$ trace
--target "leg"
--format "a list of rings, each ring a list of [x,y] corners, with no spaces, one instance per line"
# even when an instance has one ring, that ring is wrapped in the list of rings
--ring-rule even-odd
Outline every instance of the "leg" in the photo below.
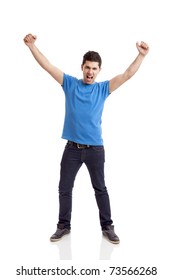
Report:
[[[67,144],[64,151],[62,158],[61,165],[60,177],[59,188],[59,224],[61,224],[66,228],[70,229],[71,214],[72,208],[72,190],[74,185],[74,181],[77,173],[82,164],[80,153],[80,151],[69,144]]]
[[[109,197],[105,184],[104,173],[104,167],[105,157],[104,148],[103,146],[99,146],[97,147],[93,147],[87,150],[87,154],[85,163],[88,169],[90,176],[93,188],[94,188],[95,194],[96,199],[99,210],[99,214],[101,227],[103,230],[107,225],[111,225],[113,222],[111,219],[111,213]]]

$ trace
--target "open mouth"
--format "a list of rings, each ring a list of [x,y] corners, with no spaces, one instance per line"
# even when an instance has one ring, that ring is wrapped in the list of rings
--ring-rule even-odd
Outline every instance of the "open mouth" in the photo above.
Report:
[[[88,81],[91,81],[93,78],[93,76],[91,76],[87,75],[86,77]]]

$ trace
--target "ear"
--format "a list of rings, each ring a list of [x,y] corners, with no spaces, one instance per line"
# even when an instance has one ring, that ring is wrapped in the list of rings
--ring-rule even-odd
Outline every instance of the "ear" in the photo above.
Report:
[[[83,63],[81,66],[81,70],[83,71]]]
[[[98,75],[102,69],[103,68],[99,68]]]

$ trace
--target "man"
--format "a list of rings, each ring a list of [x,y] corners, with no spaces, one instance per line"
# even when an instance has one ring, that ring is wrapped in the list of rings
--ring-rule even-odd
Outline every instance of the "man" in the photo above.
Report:
[[[104,173],[104,165],[105,157],[104,150],[101,127],[101,120],[104,103],[107,97],[136,73],[149,50],[148,46],[145,42],[135,43],[139,53],[130,66],[121,74],[116,76],[109,81],[99,82],[95,82],[96,78],[100,71],[102,62],[100,56],[97,52],[91,51],[87,52],[83,57],[83,61],[81,67],[83,74],[83,79],[78,79],[66,74],[51,64],[35,45],[36,37],[31,34],[25,35],[24,42],[29,48],[32,54],[41,67],[49,73],[62,87],[65,94],[66,104],[66,108],[62,138],[67,140],[61,162],[61,166],[59,188],[59,219],[56,232],[51,236],[50,241],[57,241],[66,234],[70,233],[71,225],[72,197],[72,191],[76,175],[82,164],[85,163],[89,173],[94,190],[99,212],[100,223],[103,234],[112,243],[117,244],[120,242],[119,237],[115,234],[111,213],[109,197],[105,184]]]

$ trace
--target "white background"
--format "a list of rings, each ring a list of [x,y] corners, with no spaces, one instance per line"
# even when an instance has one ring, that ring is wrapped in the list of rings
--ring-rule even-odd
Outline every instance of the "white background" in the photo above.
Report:
[[[1,49],[0,55],[1,71],[0,94],[0,172],[0,204],[1,226],[0,234],[1,274],[3,279],[26,279],[16,275],[16,269],[22,266],[29,268],[35,267],[50,268],[58,267],[66,268],[70,266],[107,269],[107,275],[103,274],[103,279],[114,279],[115,275],[109,275],[109,266],[146,267],[158,266],[158,279],[170,279],[171,273],[173,243],[172,238],[172,199],[173,135],[172,130],[173,108],[172,64],[173,60],[172,41],[172,21],[171,0],[160,1],[114,0],[102,1],[90,0],[86,1],[72,0],[27,1],[23,0],[11,1],[7,0],[0,3]],[[55,232],[58,214],[58,194],[59,166],[65,142],[61,137],[64,114],[64,96],[61,88],[34,60],[29,50],[22,41],[27,33],[37,34],[37,45],[50,61],[65,72],[81,78],[82,74],[80,68],[83,54],[90,49],[99,52],[103,60],[102,70],[97,81],[109,79],[125,70],[137,55],[136,41],[144,40],[150,45],[150,51],[136,75],[107,99],[103,116],[103,135],[106,152],[106,184],[110,195],[112,214],[116,231],[122,242],[116,247],[102,238],[94,195],[86,168],[82,167],[75,182],[73,202],[72,233],[57,244],[50,244],[49,237]],[[141,276],[141,279],[156,279],[156,276]],[[41,279],[53,279],[55,276],[45,276]],[[79,278],[69,275],[67,279]],[[38,275],[30,279],[38,279]]]

